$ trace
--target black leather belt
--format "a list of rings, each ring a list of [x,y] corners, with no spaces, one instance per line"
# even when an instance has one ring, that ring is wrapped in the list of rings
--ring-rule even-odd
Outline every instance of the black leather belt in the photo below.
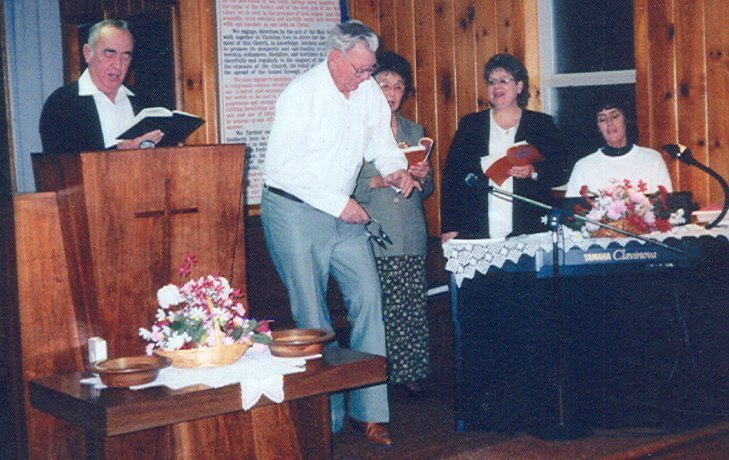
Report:
[[[303,203],[303,201],[295,196],[281,189],[275,187],[267,186],[266,184],[265,188],[270,192],[280,196],[299,203]]]

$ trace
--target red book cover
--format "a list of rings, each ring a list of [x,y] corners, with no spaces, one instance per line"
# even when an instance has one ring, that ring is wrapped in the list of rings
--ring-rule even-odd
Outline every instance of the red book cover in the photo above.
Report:
[[[523,166],[544,160],[539,151],[533,146],[523,142],[514,145],[508,148],[506,156],[496,161],[483,173],[499,186],[510,176],[508,172],[512,166]]]
[[[408,147],[403,149],[403,152],[408,160],[408,167],[412,167],[412,166],[428,159],[431,151],[432,150],[433,140],[427,137],[424,137],[419,140],[419,144],[416,146]]]

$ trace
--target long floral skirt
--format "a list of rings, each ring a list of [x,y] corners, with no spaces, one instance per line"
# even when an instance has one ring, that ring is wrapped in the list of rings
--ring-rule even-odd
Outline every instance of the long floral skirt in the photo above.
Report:
[[[383,314],[385,328],[389,383],[401,383],[422,379],[430,373],[429,337],[427,317],[427,291],[425,261],[425,256],[395,256],[393,257],[377,257],[376,261],[383,292]]]

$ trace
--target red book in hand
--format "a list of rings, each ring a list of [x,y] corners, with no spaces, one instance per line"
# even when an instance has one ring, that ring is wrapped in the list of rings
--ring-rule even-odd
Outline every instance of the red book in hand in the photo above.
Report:
[[[542,161],[543,157],[537,149],[532,145],[524,142],[520,142],[508,148],[506,156],[496,161],[483,173],[492,180],[499,186],[510,176],[508,172],[511,167],[516,166],[524,166]]]
[[[411,167],[423,161],[427,161],[432,150],[433,140],[428,137],[424,137],[419,140],[418,145],[410,147],[404,148],[403,151],[408,161],[408,167]]]

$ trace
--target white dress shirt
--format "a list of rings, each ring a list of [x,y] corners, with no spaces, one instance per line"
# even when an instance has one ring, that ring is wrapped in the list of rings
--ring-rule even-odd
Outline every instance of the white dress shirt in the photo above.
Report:
[[[494,238],[500,238],[505,237],[513,231],[513,202],[511,198],[489,193],[488,199],[489,237]],[[506,130],[500,127],[493,119],[493,109],[490,113],[489,155],[481,157],[481,167],[484,172],[496,161],[506,156],[508,148],[513,146],[518,125]],[[488,184],[513,193],[514,178],[510,175],[500,186],[490,179]]]
[[[87,68],[78,80],[79,86],[79,96],[93,96],[99,117],[105,144],[105,148],[113,147],[120,142],[117,137],[129,128],[134,117],[134,112],[128,96],[135,96],[129,89],[122,85],[117,92],[114,103],[95,86]]]
[[[268,141],[268,147],[263,166],[263,177],[266,185],[287,191],[312,206],[336,217],[340,215],[355,187],[356,180],[364,160],[373,161],[383,177],[399,169],[407,169],[407,160],[398,146],[390,127],[391,111],[381,90],[373,78],[363,81],[355,91],[350,92],[348,99],[338,90],[324,61],[292,81],[278,98],[275,117]]]

